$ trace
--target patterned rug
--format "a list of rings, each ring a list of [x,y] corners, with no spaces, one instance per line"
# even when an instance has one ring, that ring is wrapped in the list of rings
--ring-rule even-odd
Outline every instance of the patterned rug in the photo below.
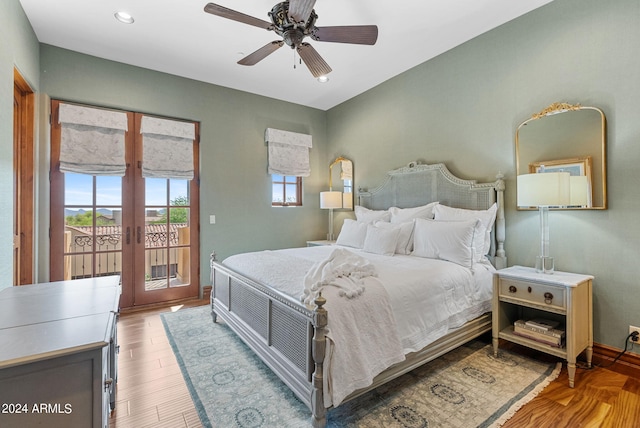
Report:
[[[438,427],[461,428],[500,426],[520,407],[534,397],[559,374],[560,365],[544,363],[502,350],[498,358],[493,357],[492,347],[479,340],[475,340],[379,388],[328,412],[328,427],[384,427],[431,428]],[[310,427],[310,411],[251,351],[224,323],[213,324],[208,306],[161,314],[164,326],[204,427],[220,428],[237,427],[246,428],[269,427]]]

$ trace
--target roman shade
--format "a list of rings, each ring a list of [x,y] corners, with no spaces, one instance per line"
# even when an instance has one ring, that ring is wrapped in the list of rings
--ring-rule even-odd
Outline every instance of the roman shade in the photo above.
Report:
[[[149,178],[162,178],[192,180],[194,176],[193,144],[195,137],[195,124],[191,122],[186,122],[164,119],[148,116],[142,116],[140,132],[143,137],[143,149],[142,176]]]
[[[307,177],[310,175],[309,150],[312,146],[312,136],[310,135],[291,132],[269,128],[265,130],[265,141],[268,145],[268,173],[289,176]]]
[[[123,112],[70,104],[61,103],[59,109],[58,120],[61,126],[60,165],[60,171],[83,174],[98,175],[124,176],[126,171],[125,154],[125,134],[128,129],[127,113]]]

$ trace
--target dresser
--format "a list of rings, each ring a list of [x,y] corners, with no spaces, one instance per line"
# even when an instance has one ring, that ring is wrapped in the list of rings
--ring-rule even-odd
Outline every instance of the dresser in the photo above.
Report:
[[[117,380],[117,322],[121,289],[119,284],[120,276],[112,276],[11,287],[0,290],[0,427],[26,427],[39,426],[67,428],[83,427],[108,428],[109,411],[115,404],[115,384]]]
[[[494,354],[498,353],[499,338],[563,358],[567,361],[569,386],[574,387],[577,356],[585,351],[587,365],[591,366],[593,343],[592,285],[593,276],[557,271],[552,274],[537,273],[534,268],[514,266],[506,269],[499,270],[494,274],[493,315],[492,331]],[[518,320],[529,320],[535,318],[541,318],[559,322],[565,331],[565,341],[561,346],[555,347],[514,333],[514,323]]]

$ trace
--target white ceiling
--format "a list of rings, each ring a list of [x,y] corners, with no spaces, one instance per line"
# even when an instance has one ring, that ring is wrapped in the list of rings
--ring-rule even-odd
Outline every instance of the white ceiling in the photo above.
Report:
[[[202,11],[208,0],[19,0],[40,42],[107,59],[326,110],[371,88],[470,39],[547,3],[553,0],[399,0],[383,2],[379,0],[316,0],[315,9],[318,16],[316,26],[355,25],[378,25],[379,35],[375,46],[320,42],[307,39],[332,68],[328,83],[320,83],[315,80],[304,64],[295,64],[293,51],[285,46],[252,67],[235,64],[238,60],[280,36],[273,32],[209,14]],[[270,20],[267,13],[279,0],[214,0],[218,4],[266,21]],[[122,9],[134,16],[135,24],[127,25],[116,21],[114,13]]]

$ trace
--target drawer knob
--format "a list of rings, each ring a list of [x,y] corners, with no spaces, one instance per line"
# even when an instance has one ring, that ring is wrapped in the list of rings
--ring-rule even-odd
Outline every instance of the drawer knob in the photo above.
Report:
[[[509,285],[509,292],[511,293],[515,293],[517,292],[517,288],[515,286],[511,285],[510,287]]]
[[[553,294],[549,292],[545,292],[544,295],[546,305],[547,304],[551,304],[554,296],[553,295]]]

